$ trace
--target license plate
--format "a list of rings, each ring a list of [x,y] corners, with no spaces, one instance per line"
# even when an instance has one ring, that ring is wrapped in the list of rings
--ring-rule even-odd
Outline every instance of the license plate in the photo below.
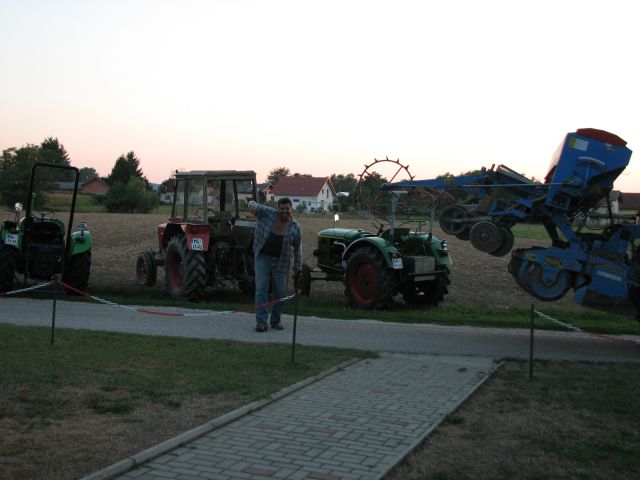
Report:
[[[200,238],[192,238],[191,245],[191,249],[195,251],[200,251],[204,250],[203,240]]]
[[[392,261],[394,270],[395,269],[402,269],[403,267],[403,263],[401,258],[393,258]]]
[[[18,235],[16,234],[7,234],[5,238],[5,245],[8,245],[17,247],[18,245]]]

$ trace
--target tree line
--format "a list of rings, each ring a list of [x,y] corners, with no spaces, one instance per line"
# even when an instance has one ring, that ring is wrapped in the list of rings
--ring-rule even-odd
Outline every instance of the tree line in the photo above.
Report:
[[[79,168],[79,182],[84,183],[94,178],[101,178],[109,185],[109,192],[103,197],[94,197],[110,212],[147,213],[153,210],[159,203],[159,195],[152,190],[149,182],[140,167],[140,159],[131,151],[117,158],[109,175],[105,177],[100,177],[95,169],[89,167]],[[43,162],[71,166],[71,161],[65,147],[57,138],[47,137],[39,144],[30,144],[17,148],[13,147],[3,150],[0,159],[0,202],[10,208],[17,202],[25,204],[33,165],[37,162]],[[366,196],[378,198],[379,186],[386,179],[376,172],[370,172],[360,185],[358,177],[352,173],[344,174],[331,174],[330,179],[336,192],[345,192],[349,195],[339,196],[335,201],[341,205],[341,210],[367,202],[361,197]],[[38,184],[38,197],[43,198],[57,190],[57,182],[70,182],[74,180],[72,172],[57,169],[47,181]],[[283,176],[312,176],[304,173],[292,173],[288,167],[278,167],[271,170],[267,177],[267,182],[273,185]],[[162,182],[159,189],[161,193],[172,191],[174,179],[170,178]],[[377,200],[383,202],[383,197]]]
[[[39,144],[28,144],[18,148],[14,147],[3,150],[0,159],[0,202],[11,209],[18,201],[24,205],[29,201],[26,197],[31,179],[32,166],[39,161],[58,165],[71,166],[71,160],[63,144],[57,138],[47,137]],[[102,179],[109,185],[109,190],[105,196],[99,200],[109,212],[132,212],[147,213],[153,210],[159,203],[158,195],[152,191],[149,182],[140,168],[140,162],[134,152],[131,151],[117,158],[110,174]],[[51,169],[42,180],[37,183],[37,198],[42,199],[55,192],[58,187],[58,182],[73,182],[76,178],[70,170]],[[99,176],[95,169],[89,167],[79,168],[79,182],[84,183]]]

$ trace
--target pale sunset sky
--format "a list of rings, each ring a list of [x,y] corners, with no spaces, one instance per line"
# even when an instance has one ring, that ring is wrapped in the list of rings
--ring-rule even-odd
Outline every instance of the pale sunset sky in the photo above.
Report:
[[[552,155],[566,133],[584,127],[605,129],[627,140],[629,149],[640,151],[640,3],[634,0],[440,1],[321,0],[0,0],[0,150],[40,143],[48,136],[57,137],[67,150],[74,166],[95,168],[102,177],[109,174],[118,156],[134,150],[149,181],[160,183],[176,170],[254,169],[262,182],[274,167],[317,176],[359,173],[376,158],[400,159],[419,180],[502,163],[526,175],[544,178]],[[616,182],[616,190],[640,192],[640,152]]]

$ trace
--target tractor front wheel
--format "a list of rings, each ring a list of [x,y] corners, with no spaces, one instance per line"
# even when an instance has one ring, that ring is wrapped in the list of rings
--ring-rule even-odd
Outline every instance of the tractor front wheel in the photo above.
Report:
[[[202,296],[206,285],[207,274],[204,255],[199,252],[188,250],[185,236],[174,236],[168,243],[165,254],[165,282],[167,291],[172,298],[183,300],[190,300]]]
[[[6,245],[0,241],[0,294],[11,290],[13,284],[17,259],[17,250],[14,248]]]
[[[157,276],[157,265],[155,259],[154,253],[149,251],[144,251],[139,253],[136,262],[136,274],[137,284],[142,287],[148,286],[150,287],[155,285]]]
[[[390,270],[381,253],[372,247],[366,246],[353,253],[347,262],[346,283],[346,293],[352,306],[363,309],[387,308],[392,302],[392,279]]]
[[[403,294],[403,298],[406,303],[412,307],[429,306],[436,306],[444,300],[444,295],[448,294],[448,285],[450,282],[448,278],[448,272],[445,270],[432,281],[418,284],[409,284]]]
[[[69,261],[64,271],[63,278],[63,282],[76,289],[85,292],[88,286],[91,268],[91,251],[86,251],[72,256]],[[72,295],[76,295],[80,293],[78,292],[67,288],[66,293]]]

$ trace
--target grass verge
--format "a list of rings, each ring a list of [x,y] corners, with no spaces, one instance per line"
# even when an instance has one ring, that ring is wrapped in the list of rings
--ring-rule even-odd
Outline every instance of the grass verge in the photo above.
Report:
[[[33,478],[62,479],[82,476],[252,401],[264,398],[286,387],[354,357],[373,356],[367,352],[340,349],[305,347],[296,349],[296,362],[291,364],[290,347],[285,345],[245,343],[70,330],[58,330],[55,346],[49,345],[49,330],[41,327],[19,327],[0,324],[0,477],[18,480]]]
[[[640,371],[636,364],[598,364],[567,362],[535,362],[534,379],[529,381],[527,363],[508,361],[468,400],[455,412],[412,454],[386,476],[384,480],[411,480],[424,479],[445,480],[522,479],[526,480],[543,479],[627,480],[640,478],[640,413],[637,407],[637,399],[640,394]]]

